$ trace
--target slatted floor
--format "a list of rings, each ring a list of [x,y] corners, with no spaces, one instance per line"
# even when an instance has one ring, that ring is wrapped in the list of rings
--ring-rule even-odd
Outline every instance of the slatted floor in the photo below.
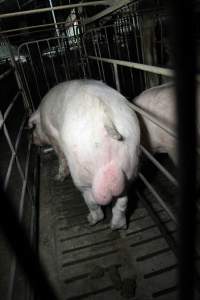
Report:
[[[103,222],[91,227],[87,223],[86,218],[88,210],[80,194],[75,188],[70,177],[62,183],[56,182],[54,178],[57,170],[57,160],[52,152],[48,154],[42,154],[41,161],[40,206],[40,251],[51,281],[58,293],[60,299],[72,300],[77,299],[125,299],[150,300],[148,299],[169,300],[177,299],[177,259],[147,210],[139,202],[130,217],[128,230],[110,231],[111,206],[105,209],[106,217]],[[175,226],[161,207],[153,202],[154,209],[172,236],[176,234]],[[128,200],[135,203],[139,201],[135,197]],[[136,283],[135,296],[134,287]]]

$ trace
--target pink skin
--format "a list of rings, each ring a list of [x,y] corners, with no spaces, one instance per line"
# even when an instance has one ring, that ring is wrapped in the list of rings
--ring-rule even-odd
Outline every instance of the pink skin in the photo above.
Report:
[[[115,161],[111,161],[111,162],[101,168],[100,169],[95,176],[94,179],[92,187],[93,193],[95,197],[96,201],[99,205],[104,205],[108,204],[111,200],[113,196],[118,196],[123,192],[125,184],[125,180],[123,172],[120,170]]]
[[[114,197],[113,215],[111,223],[111,229],[126,228],[126,222],[125,213],[128,199],[125,193],[126,185],[127,181],[131,180],[136,176],[139,157],[140,130],[137,118],[135,114],[130,108],[126,99],[119,93],[102,82],[93,80],[72,80],[74,81],[64,82],[51,89],[43,99],[38,109],[31,117],[29,121],[30,126],[36,125],[33,135],[35,144],[51,144],[58,156],[60,164],[58,178],[61,179],[66,175],[68,166],[75,185],[82,193],[85,201],[89,209],[88,221],[92,226],[104,218],[103,213],[100,205],[107,205]]]

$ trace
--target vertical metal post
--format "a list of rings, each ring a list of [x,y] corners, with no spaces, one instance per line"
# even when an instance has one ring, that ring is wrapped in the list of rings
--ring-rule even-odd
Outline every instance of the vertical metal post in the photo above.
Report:
[[[55,13],[53,9],[52,0],[49,0],[49,3],[52,10],[51,9],[52,15],[52,17],[55,25],[56,33],[58,37],[60,36],[59,31],[56,20]]]
[[[119,92],[120,92],[120,88],[119,75],[118,73],[117,64],[113,64],[115,77],[116,87]]]
[[[179,300],[190,299],[194,299],[194,273],[195,269],[194,265],[195,247],[195,211],[196,189],[196,116],[195,93],[195,67],[196,59],[194,33],[195,32],[193,10],[195,1],[179,0],[172,1],[173,17],[173,44],[175,57],[176,83],[177,106],[178,128],[178,148],[179,166],[178,171],[180,188],[179,191],[179,201],[180,205],[179,214],[180,229],[179,242],[179,283],[180,289]]]

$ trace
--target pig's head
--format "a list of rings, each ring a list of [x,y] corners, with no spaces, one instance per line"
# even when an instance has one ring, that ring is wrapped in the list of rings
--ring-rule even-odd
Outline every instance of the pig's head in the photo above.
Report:
[[[44,134],[41,127],[40,115],[38,111],[37,111],[33,113],[29,119],[28,123],[28,127],[31,131],[32,129],[33,137],[33,143],[40,146],[46,144],[47,144],[47,139]]]

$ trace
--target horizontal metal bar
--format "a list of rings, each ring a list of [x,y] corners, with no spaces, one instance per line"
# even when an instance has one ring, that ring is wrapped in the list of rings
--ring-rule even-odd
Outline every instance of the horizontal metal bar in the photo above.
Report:
[[[139,177],[146,186],[155,197],[156,199],[159,203],[164,209],[173,221],[177,224],[178,224],[177,218],[176,217],[172,211],[168,206],[163,200],[157,192],[145,177],[142,173],[139,172],[138,177],[139,175]]]
[[[99,57],[93,56],[89,56],[87,57],[94,60],[103,61],[109,63],[115,64],[132,68],[136,69],[153,73],[163,75],[169,77],[173,77],[174,75],[174,74],[173,70],[165,68],[154,66],[137,63],[121,60],[112,59]],[[200,80],[200,77],[199,78]]]
[[[0,34],[10,33],[13,32],[24,31],[32,29],[41,28],[49,27],[57,25],[71,25],[75,23],[73,22],[67,22],[63,21],[63,22],[50,23],[37,25],[32,26],[28,26],[19,28],[15,28],[7,30],[0,31]],[[78,21],[79,23],[79,20],[75,20]]]
[[[53,151],[54,149],[51,147],[49,147],[45,149],[44,148],[43,153],[48,153]]]
[[[142,151],[155,166],[164,174],[166,178],[168,178],[177,188],[178,186],[178,181],[168,172],[166,168],[161,165],[153,156],[150,152],[141,145],[140,146],[140,147]]]
[[[86,19],[83,23],[85,25],[93,22],[105,16],[122,7],[130,3],[134,1],[133,0],[120,0],[116,1],[112,1],[115,4],[113,4],[108,8],[97,14],[91,17]],[[138,0],[135,0],[134,2],[138,2]],[[111,3],[111,1],[109,2]]]
[[[10,68],[2,74],[0,76],[0,80],[4,79],[6,77],[12,72],[15,70],[12,68]]]
[[[18,16],[35,14],[48,12],[53,10],[56,11],[60,10],[76,8],[81,7],[93,6],[102,5],[109,5],[109,1],[101,0],[103,1],[97,1],[82,3],[72,4],[57,6],[52,7],[54,8],[44,8],[28,10],[16,12],[3,14],[0,15],[0,19],[14,17],[18,17]]]
[[[62,40],[67,39],[67,36],[63,36],[57,37],[58,36],[54,37],[46,38],[43,39],[31,41],[22,43],[18,48],[18,56],[20,56],[20,51],[22,47],[30,44],[34,44],[38,42],[44,42],[44,41],[46,42],[59,39],[61,40],[62,38]],[[68,39],[70,39],[69,37]]]

